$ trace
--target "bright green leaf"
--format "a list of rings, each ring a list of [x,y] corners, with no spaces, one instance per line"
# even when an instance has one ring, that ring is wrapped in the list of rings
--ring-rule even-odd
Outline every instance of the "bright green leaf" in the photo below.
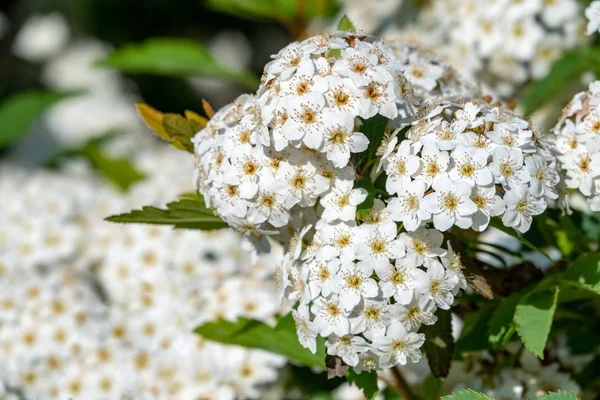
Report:
[[[557,391],[559,392],[555,392],[544,395],[536,398],[538,400],[579,400],[579,397],[573,393],[570,393],[562,391]]]
[[[524,296],[517,305],[514,320],[517,332],[521,338],[525,346],[536,356],[543,359],[543,353],[551,328],[558,299],[559,291],[559,287],[546,288],[538,286]]]
[[[89,143],[80,150],[80,154],[87,159],[95,170],[106,179],[117,186],[123,191],[127,191],[131,185],[142,180],[146,177],[139,171],[126,159],[112,157],[105,154],[97,144]]]
[[[359,374],[355,372],[351,367],[346,374],[346,377],[349,383],[354,384],[363,391],[364,396],[368,400],[374,400],[378,393],[377,379],[377,375],[376,371],[363,371]]]
[[[99,65],[114,68],[130,73],[143,73],[174,76],[196,75],[233,81],[250,89],[255,89],[258,85],[258,80],[254,75],[244,71],[237,71],[223,65],[212,57],[205,47],[199,43],[190,40],[171,38],[158,38],[148,40],[139,44],[130,44],[116,50],[98,63]]]
[[[566,88],[577,88],[578,82],[582,74],[588,70],[597,71],[600,57],[600,48],[593,48],[583,47],[569,51],[553,64],[549,72],[546,77],[540,80],[532,82],[525,91],[520,102],[524,105],[525,114],[529,115],[545,104],[550,99],[555,99],[564,92]],[[568,93],[569,98],[575,93]]]
[[[232,344],[250,348],[262,349],[283,355],[307,366],[325,367],[325,356],[324,339],[318,340],[317,353],[313,354],[299,344],[294,321],[291,313],[280,319],[276,326],[272,327],[262,322],[245,318],[240,318],[235,322],[221,320],[206,323],[196,328],[194,331],[207,339],[226,344]]]
[[[357,210],[369,210],[374,206],[375,191],[373,183],[367,178],[362,179],[356,182],[356,187],[365,189],[367,192],[367,197],[362,203],[357,206]]]
[[[515,331],[514,317],[517,305],[524,294],[523,292],[515,292],[507,298],[502,299],[497,309],[493,314],[488,326],[488,340],[496,347],[503,347],[509,342]]]
[[[548,260],[553,261],[548,254],[534,245],[529,241],[522,236],[517,233],[513,228],[506,227],[499,218],[495,217],[490,219],[490,226],[491,226],[517,239],[524,245],[530,249],[539,253],[545,256]]]
[[[338,31],[356,32],[356,27],[348,17],[347,15],[343,15],[339,22],[337,26]]]
[[[443,378],[448,375],[454,349],[454,343],[452,333],[451,314],[449,310],[438,309],[436,313],[438,320],[435,325],[422,325],[420,332],[425,334],[426,340],[423,346],[432,374],[437,378]]]
[[[422,386],[423,388],[423,400],[437,400],[441,397],[439,395],[441,391],[442,387],[442,381],[432,375],[428,375],[425,379]]]
[[[299,19],[304,19],[309,20],[315,17],[320,16],[330,17],[336,14],[339,7],[335,0],[254,0],[250,1],[246,0],[207,0],[207,6],[217,11],[237,16],[242,18],[261,19],[271,19],[276,20],[282,23],[289,24]]]
[[[493,400],[492,398],[480,393],[474,391],[469,389],[465,390],[461,390],[446,396],[442,397],[442,400]]]
[[[178,201],[167,204],[166,209],[162,209],[151,206],[146,206],[139,210],[134,210],[128,213],[107,217],[106,221],[121,223],[137,223],[167,225],[171,225],[176,228],[191,229],[212,230],[226,228],[228,225],[205,206],[204,202],[200,195],[194,194],[182,196]]]
[[[573,264],[565,273],[564,278],[568,281],[576,282],[586,288],[600,294],[600,253],[588,253],[590,254],[585,254],[578,258]]]
[[[28,132],[32,125],[43,113],[49,107],[59,101],[69,96],[77,94],[74,92],[29,91],[17,94],[4,101],[0,106],[0,149],[8,145],[17,140]]]

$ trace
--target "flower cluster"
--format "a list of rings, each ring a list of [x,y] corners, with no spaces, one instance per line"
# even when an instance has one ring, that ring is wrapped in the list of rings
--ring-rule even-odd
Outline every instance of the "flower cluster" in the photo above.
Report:
[[[412,114],[413,104],[405,98],[412,91],[390,49],[380,41],[367,37],[337,33],[312,37],[302,42],[289,44],[265,68],[261,85],[256,95],[244,95],[217,113],[203,130],[194,137],[198,187],[208,204],[233,227],[249,233],[276,232],[290,223],[302,225],[311,220],[311,208],[334,187],[352,187],[355,172],[348,165],[353,154],[364,152],[371,143],[357,123],[358,116],[364,121],[379,115],[391,120],[404,118]],[[359,195],[353,197],[352,202],[361,201]]]
[[[0,300],[0,398],[65,399],[207,398],[212,399],[262,398],[264,389],[277,380],[284,358],[270,353],[211,342],[191,332],[198,324],[222,318],[233,320],[242,316],[274,324],[275,315],[287,311],[280,306],[272,279],[275,263],[284,255],[280,247],[273,246],[271,253],[259,257],[256,263],[240,249],[240,236],[229,230],[207,233],[195,231],[174,231],[167,227],[111,224],[103,221],[104,217],[150,203],[158,206],[191,189],[188,175],[181,173],[181,165],[192,161],[188,155],[173,149],[148,147],[134,138],[139,150],[135,164],[150,178],[135,185],[126,196],[99,182],[87,165],[74,162],[61,174],[24,170],[6,165],[0,165]]]
[[[428,104],[423,112],[424,117],[415,122],[406,133],[406,139],[395,149],[395,140],[391,141],[381,160],[387,174],[386,189],[389,195],[397,195],[388,202],[388,211],[392,220],[403,223],[406,230],[414,231],[431,219],[435,228],[445,232],[454,225],[462,229],[486,230],[491,217],[501,216],[505,226],[516,228],[520,233],[529,230],[533,216],[540,214],[546,209],[548,200],[558,198],[555,187],[559,181],[555,159],[539,140],[529,123],[502,107],[491,105],[483,101],[441,101]]]
[[[600,160],[600,81],[590,83],[588,90],[575,95],[571,102],[564,108],[562,116],[557,124],[553,129],[554,135],[552,143],[552,148],[559,163],[559,168],[563,173],[563,178],[567,188],[576,190],[587,199],[588,204],[592,211],[600,211]]]
[[[440,55],[467,77],[488,86],[495,93],[509,99],[522,84],[531,79],[539,79],[546,76],[552,63],[566,51],[586,41],[583,10],[576,0],[537,1],[457,0],[435,0],[421,15],[422,16],[414,28],[420,33],[415,36],[409,29],[406,33],[418,38],[423,37],[428,38]]]

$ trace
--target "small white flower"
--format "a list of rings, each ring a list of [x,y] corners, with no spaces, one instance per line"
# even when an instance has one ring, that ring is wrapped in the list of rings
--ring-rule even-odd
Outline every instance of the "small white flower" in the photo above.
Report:
[[[325,114],[326,124],[324,130],[324,146],[323,151],[327,153],[327,157],[336,167],[341,168],[348,164],[351,153],[359,153],[364,151],[368,148],[369,141],[363,133],[354,131],[354,117],[348,113],[334,113],[330,111]]]
[[[324,226],[321,232],[321,238],[323,244],[316,254],[317,259],[326,261],[338,257],[343,261],[351,261],[355,259],[355,249],[358,240],[357,235],[358,234],[356,224],[353,220],[348,222],[341,222],[328,224]]]
[[[492,183],[493,177],[491,171],[487,166],[489,153],[485,150],[481,149],[476,149],[472,151],[467,150],[465,147],[458,145],[451,154],[454,165],[449,174],[450,179],[454,181],[467,182],[472,186],[476,185],[488,185]]]
[[[370,298],[377,296],[379,289],[376,281],[371,278],[373,267],[363,262],[356,264],[351,262],[342,264],[339,272],[332,280],[331,288],[333,292],[339,294],[339,304],[345,309],[350,310],[358,304],[363,297]]]
[[[431,218],[431,213],[425,210],[423,199],[426,188],[426,184],[420,180],[415,180],[406,185],[403,190],[398,192],[398,196],[391,199],[388,204],[387,209],[392,220],[402,222],[407,231],[414,231],[420,227],[422,222]]]
[[[422,324],[431,325],[437,321],[437,318],[434,314],[437,308],[433,300],[426,296],[417,294],[413,298],[410,303],[404,305],[397,303],[390,307],[390,313],[394,319],[400,321],[408,331],[415,331],[419,329]]]
[[[411,147],[409,141],[403,141],[398,148],[397,152],[387,157],[385,170],[387,174],[386,187],[386,191],[390,194],[399,193],[408,186],[411,181],[411,177],[416,173],[420,165],[420,161],[419,157],[411,154]]]
[[[451,274],[446,271],[440,262],[431,262],[428,267],[427,272],[427,280],[418,282],[417,290],[434,301],[439,308],[446,310],[450,308],[454,300],[453,292],[458,283],[458,278],[455,274]]]
[[[405,248],[403,244],[397,237],[397,228],[395,223],[391,222],[376,224],[364,224],[359,227],[360,237],[356,246],[356,258],[370,264],[377,272],[387,270],[390,259],[397,259],[405,256]]]
[[[600,1],[594,1],[585,9],[585,15],[588,20],[587,29],[587,35],[591,35],[597,32],[600,28]]]
[[[349,312],[340,305],[339,297],[336,295],[332,295],[327,298],[323,297],[317,298],[313,303],[311,310],[315,317],[313,323],[319,334],[326,337],[333,333],[339,336],[343,336],[349,333],[350,326],[348,318]]]
[[[324,208],[321,218],[327,222],[332,222],[336,220],[347,221],[351,221],[355,219],[357,206],[365,200],[368,194],[366,190],[361,188],[352,189],[353,184],[351,181],[339,180],[329,194],[323,197],[321,204]]]
[[[386,335],[374,338],[372,347],[374,352],[380,356],[380,368],[389,368],[398,364],[405,365],[409,362],[414,363],[419,362],[421,355],[420,348],[425,341],[425,335],[412,332],[408,332],[400,321],[394,321],[388,328]]]
[[[325,120],[323,112],[325,101],[323,95],[315,92],[311,92],[301,97],[291,97],[287,104],[287,112],[288,118],[285,122],[282,129],[283,133],[289,141],[297,141],[301,139],[306,146],[312,149],[319,149],[323,143],[323,133],[325,125]]]
[[[493,186],[489,187],[475,186],[471,195],[471,200],[477,205],[477,211],[473,214],[472,219],[473,222],[471,228],[476,231],[483,232],[488,226],[491,217],[501,215],[506,209],[504,200],[500,196],[496,195],[496,188]]]
[[[308,282],[309,290],[313,299],[320,295],[327,297],[332,293],[332,283],[339,269],[340,264],[338,259],[335,258],[326,262],[324,261],[313,260],[309,265],[310,272]]]
[[[363,353],[369,350],[370,346],[363,338],[359,336],[347,335],[340,337],[336,335],[331,335],[326,342],[327,354],[334,356],[338,356],[348,365],[352,367],[356,366],[359,362],[359,354]]]
[[[310,316],[308,306],[304,304],[300,304],[297,310],[292,310],[292,315],[294,319],[297,333],[300,344],[304,347],[308,349],[314,354],[316,353],[316,338],[317,336],[316,329],[310,320]]]
[[[471,216],[477,211],[477,207],[469,197],[471,192],[471,188],[469,184],[461,182],[454,183],[448,180],[436,180],[433,186],[435,192],[425,196],[423,201],[425,209],[433,214],[433,220],[435,228],[441,231],[446,231],[455,224],[461,228],[465,229],[470,227],[472,222]]]
[[[532,217],[540,214],[546,209],[547,205],[543,200],[532,195],[525,186],[516,186],[505,194],[504,199],[506,203],[506,211],[502,217],[502,221],[505,226],[513,227],[522,233],[526,232],[530,228],[532,221]]]
[[[413,232],[408,232],[400,234],[400,241],[406,246],[406,261],[416,266],[426,265],[427,266],[430,261],[435,261],[439,257],[445,255],[446,251],[441,248],[443,241],[443,234],[435,229],[426,229],[425,227],[421,227]]]
[[[389,307],[387,301],[383,301],[376,299],[362,299],[361,301],[350,316],[351,331],[355,333],[362,333],[369,339],[384,334],[387,326],[389,326],[390,321],[388,309]]]
[[[523,167],[523,155],[521,149],[512,148],[508,149],[500,146],[493,149],[492,153],[493,159],[490,169],[496,178],[498,183],[504,186],[512,187],[514,185],[522,185],[527,183],[530,179],[528,172]]]
[[[387,297],[393,296],[396,301],[401,304],[407,304],[412,300],[416,287],[427,280],[426,273],[411,263],[404,259],[400,260],[396,260],[395,266],[390,266],[388,270],[378,275],[381,280],[379,284],[381,288],[383,295]]]

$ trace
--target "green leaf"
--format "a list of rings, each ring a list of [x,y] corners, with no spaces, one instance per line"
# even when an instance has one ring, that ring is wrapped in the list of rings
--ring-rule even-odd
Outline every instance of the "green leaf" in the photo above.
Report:
[[[363,371],[358,374],[351,367],[346,374],[346,377],[349,383],[354,384],[363,391],[364,396],[368,400],[374,400],[378,393],[377,379],[377,375],[376,371],[369,371],[371,372]]]
[[[462,353],[467,352],[481,351],[487,349],[489,345],[487,338],[488,325],[491,318],[491,308],[486,304],[475,312],[470,314],[464,321],[464,326],[458,339],[455,344],[454,351],[454,359],[460,359]]]
[[[237,345],[250,348],[262,349],[286,356],[306,366],[325,367],[325,353],[324,338],[318,340],[317,352],[314,354],[300,345],[295,328],[295,323],[291,313],[280,319],[274,328],[260,321],[240,317],[236,322],[222,320],[206,323],[198,327],[193,331],[207,339],[222,343]]]
[[[106,221],[121,223],[137,223],[167,225],[172,225],[176,228],[191,229],[212,230],[226,228],[228,224],[217,216],[209,209],[207,209],[201,196],[197,194],[183,195],[178,201],[167,204],[166,209],[162,209],[151,206],[146,206],[139,210],[134,210],[128,213],[107,217]]]
[[[555,99],[564,92],[566,88],[573,90],[578,90],[578,84],[581,74],[589,70],[598,71],[598,65],[600,58],[600,48],[597,47],[593,48],[583,47],[569,51],[553,64],[547,76],[540,80],[532,82],[524,92],[520,102],[524,108],[525,115],[529,115],[546,103],[550,99]],[[574,93],[569,93],[569,98]]]
[[[424,333],[426,338],[423,348],[427,357],[432,374],[437,378],[443,378],[448,375],[454,349],[454,343],[452,333],[451,314],[449,310],[438,309],[436,313],[438,320],[435,325],[423,325],[419,332]]]
[[[548,254],[534,245],[529,241],[522,236],[517,233],[514,229],[504,226],[501,220],[497,217],[493,217],[490,221],[490,226],[491,226],[517,239],[524,245],[530,249],[539,253],[545,256],[548,260],[553,261]]]
[[[355,159],[354,162],[356,166],[356,170],[362,176],[367,178],[369,169],[373,167],[373,162],[378,148],[381,144],[383,138],[386,131],[389,120],[385,117],[378,114],[367,120],[362,120],[363,124],[360,126],[359,131],[365,134],[369,140],[369,144],[367,150],[359,155],[355,155]]]
[[[337,26],[337,30],[342,31],[352,32],[356,32],[356,30],[355,26],[352,22],[348,17],[347,15],[343,15],[339,22]]]
[[[223,65],[212,57],[206,48],[199,43],[190,40],[171,38],[158,38],[148,40],[139,44],[130,44],[114,51],[104,59],[98,62],[98,65],[114,68],[130,73],[142,73],[175,76],[182,76],[195,75],[232,81],[251,89],[256,89],[259,83],[258,79],[250,72],[234,70]]]
[[[539,227],[539,231],[544,237],[548,245],[556,246],[564,256],[568,258],[587,251],[587,240],[580,228],[576,226],[571,216],[561,215],[556,220],[550,217],[546,213],[539,216],[536,223]]]
[[[423,400],[437,400],[440,398],[440,394],[442,387],[442,381],[432,375],[428,375],[425,379],[422,386],[423,388]]]
[[[469,389],[465,390],[461,390],[446,396],[442,397],[442,400],[495,400],[486,395],[474,391]]]
[[[516,329],[513,321],[517,305],[524,294],[523,292],[515,292],[507,298],[502,299],[497,309],[493,314],[488,327],[488,341],[498,348],[504,347],[511,339]]]
[[[28,91],[20,93],[13,96],[4,101],[0,106],[0,149],[12,143],[17,140],[28,132],[32,125],[50,106],[67,97],[77,94],[77,92]]]
[[[375,189],[373,183],[366,177],[361,180],[356,181],[356,187],[365,189],[368,193],[366,199],[362,203],[357,206],[357,210],[369,210],[373,207],[374,203],[375,195]]]
[[[145,176],[132,165],[128,160],[124,159],[107,156],[96,144],[90,143],[81,149],[80,154],[85,157],[96,171],[109,181],[117,186],[123,191],[127,191],[132,184],[145,179]]]
[[[579,397],[573,393],[570,393],[562,391],[561,391],[551,393],[538,397],[535,398],[538,400],[579,400]]]
[[[572,267],[565,272],[564,279],[572,282],[576,282],[584,288],[600,294],[600,253],[589,253],[581,256],[573,263]]]
[[[335,15],[339,7],[336,1],[332,0],[254,0],[250,1],[246,0],[206,0],[207,6],[214,10],[243,18],[260,19],[273,19],[285,24],[289,24],[299,19],[311,19],[318,16],[330,17]]]
[[[558,284],[549,289],[539,285],[528,293],[518,302],[514,318],[516,329],[524,344],[531,352],[539,358],[543,359],[543,353],[551,328],[558,299],[559,291]]]

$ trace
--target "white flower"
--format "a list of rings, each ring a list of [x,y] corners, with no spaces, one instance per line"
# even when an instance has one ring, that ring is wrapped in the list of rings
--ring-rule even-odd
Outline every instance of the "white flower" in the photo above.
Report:
[[[380,368],[387,368],[392,367],[398,364],[402,365],[406,365],[408,361],[415,363],[421,358],[420,348],[425,341],[425,335],[407,331],[400,321],[394,321],[388,328],[386,335],[374,338],[372,347],[374,352],[380,356]]]
[[[415,331],[419,329],[422,324],[429,325],[436,324],[437,318],[434,314],[437,308],[433,300],[426,296],[417,294],[413,298],[410,303],[405,305],[398,303],[395,304],[390,307],[390,313],[394,318],[401,322],[408,331]]]
[[[502,217],[502,221],[505,226],[513,227],[522,233],[526,232],[530,228],[532,221],[532,217],[540,214],[546,209],[547,205],[543,200],[532,195],[525,186],[516,186],[505,194],[504,199],[506,203],[506,211]]]
[[[459,145],[454,150],[451,155],[454,165],[449,174],[450,179],[454,181],[468,182],[471,186],[478,185],[488,185],[492,183],[493,177],[491,171],[487,166],[489,153],[485,150],[481,149],[475,149],[471,152],[464,147]]]
[[[380,83],[385,83],[390,80],[389,73],[381,68],[377,68],[378,60],[376,55],[370,51],[368,47],[360,48],[346,48],[341,51],[341,58],[336,61],[332,70],[341,76],[350,78],[357,87],[361,87],[369,85],[373,81]]]
[[[363,333],[367,338],[371,339],[376,336],[383,335],[387,327],[390,323],[389,310],[388,312],[389,306],[387,302],[376,299],[362,299],[358,306],[354,310],[350,317],[351,331],[355,333]]]
[[[512,148],[508,149],[500,146],[492,150],[493,161],[490,167],[499,184],[511,187],[514,185],[522,185],[527,183],[531,179],[526,169],[523,168],[523,155],[521,149]]]
[[[387,157],[385,170],[387,174],[386,187],[386,191],[390,194],[399,193],[409,185],[411,181],[411,177],[416,173],[420,165],[420,161],[419,157],[411,154],[411,147],[409,141],[403,141],[398,148],[397,152]]]
[[[447,177],[446,171],[447,173],[449,162],[449,154],[446,152],[441,152],[435,148],[428,147],[422,151],[421,160],[421,164],[416,179],[422,180],[426,183],[428,188],[434,182],[441,178]]]
[[[319,334],[326,337],[333,333],[339,336],[343,336],[349,333],[350,326],[348,318],[349,312],[340,305],[339,297],[336,295],[332,295],[327,298],[322,297],[317,298],[312,304],[311,311],[315,316],[313,323]]]
[[[372,298],[378,295],[379,289],[376,281],[371,278],[373,267],[363,262],[356,264],[352,262],[342,264],[340,270],[332,280],[331,287],[332,291],[339,294],[339,304],[345,309],[350,310],[360,302],[361,298]]]
[[[459,281],[458,277],[454,274],[448,273],[444,268],[440,262],[434,261],[429,264],[427,271],[427,280],[422,281],[421,280],[417,286],[417,290],[434,301],[439,308],[446,310],[450,308],[454,300],[453,292]]]
[[[388,222],[377,224],[364,224],[359,227],[360,237],[356,246],[356,258],[370,264],[377,272],[387,270],[390,259],[397,259],[405,256],[405,248],[401,241],[397,238],[397,228],[394,222]]]
[[[363,133],[359,132],[354,132],[354,117],[348,113],[339,113],[327,112],[325,115],[326,125],[324,129],[324,146],[323,151],[327,153],[327,157],[336,167],[341,168],[348,164],[350,157],[350,153],[359,153],[364,151],[368,148],[369,141]]]
[[[477,207],[469,197],[470,196],[471,188],[469,184],[461,182],[454,183],[447,180],[436,180],[433,186],[435,192],[425,196],[423,201],[425,209],[433,215],[434,228],[444,231],[448,230],[451,226],[455,224],[461,228],[465,229],[471,226],[472,221],[471,216],[477,211]]]
[[[282,130],[283,133],[289,141],[297,141],[301,139],[306,146],[312,149],[319,149],[323,143],[323,134],[325,123],[323,109],[325,105],[325,100],[322,94],[311,92],[301,97],[294,97],[290,98],[287,104],[287,110],[288,118],[284,124]]]
[[[329,107],[335,110],[348,113],[352,115],[359,115],[360,111],[360,99],[361,92],[350,79],[331,76],[328,79],[329,89],[325,94],[326,99]]]
[[[496,188],[493,186],[489,187],[475,186],[471,195],[471,200],[477,205],[477,211],[473,214],[472,219],[473,222],[471,228],[476,231],[481,232],[487,228],[491,217],[501,215],[505,210],[505,202],[500,196],[496,195]]]
[[[322,215],[323,220],[327,222],[332,222],[336,220],[347,221],[355,220],[357,206],[365,200],[368,194],[366,190],[362,188],[352,189],[353,183],[350,181],[338,180],[330,192],[330,193],[323,197],[321,204],[324,208]]]
[[[335,335],[331,335],[326,342],[327,354],[334,356],[338,356],[348,365],[352,367],[356,366],[359,362],[359,354],[363,353],[369,350],[370,346],[362,337],[358,336],[348,335],[340,337]]]
[[[592,192],[594,178],[600,175],[600,153],[591,155],[586,149],[581,151],[574,151],[567,154],[564,158],[564,165],[567,171],[567,177],[566,182],[568,187],[578,189],[585,196],[589,196]]]
[[[412,300],[416,286],[427,280],[426,273],[411,263],[404,259],[400,260],[396,260],[395,266],[391,267],[384,273],[378,274],[381,280],[380,285],[382,292],[385,297],[393,296],[396,301],[401,304],[407,304]]]
[[[597,32],[600,28],[600,1],[594,1],[585,9],[585,15],[588,20],[587,29],[587,35],[591,35]]]
[[[400,234],[400,241],[406,246],[406,261],[416,266],[426,265],[427,266],[430,261],[434,261],[438,257],[445,255],[446,251],[441,248],[443,241],[443,234],[435,229],[428,229],[421,227],[413,232],[408,232]]]
[[[353,220],[348,222],[340,222],[324,225],[321,234],[321,239],[323,243],[316,256],[318,260],[330,260],[338,256],[343,261],[351,261],[355,259],[355,248],[357,244],[357,231],[356,224]]]
[[[324,261],[313,260],[309,265],[310,272],[308,282],[309,290],[313,299],[320,295],[327,297],[333,292],[331,291],[333,281],[339,269],[340,264],[338,259],[335,258],[326,262]]]
[[[558,198],[558,194],[556,190],[556,187],[560,179],[556,171],[548,166],[542,158],[536,155],[525,158],[525,166],[531,178],[530,181],[530,187],[529,189],[532,194],[537,197],[546,197],[550,199],[554,199]]]
[[[300,344],[304,347],[308,349],[314,354],[316,353],[316,329],[310,319],[310,315],[308,310],[308,306],[304,304],[300,304],[297,310],[292,310],[292,315],[294,319],[297,333]]]
[[[283,195],[285,199],[285,205],[289,208],[296,204],[303,206],[311,206],[315,204],[317,196],[328,190],[329,183],[325,178],[318,174],[315,166],[309,162],[303,165],[292,165],[285,162],[281,162],[276,178],[277,191]]]
[[[239,194],[242,198],[250,199],[257,193],[258,189],[259,173],[262,167],[262,160],[263,156],[261,150],[257,148],[249,152],[244,151],[240,148],[236,148],[232,156],[231,165],[225,172],[223,179],[226,184],[238,186]]]
[[[406,185],[403,190],[398,192],[398,196],[391,199],[386,207],[392,220],[402,222],[407,231],[414,231],[420,227],[423,221],[430,219],[432,214],[426,211],[422,200],[426,189],[426,184],[420,180],[415,180]]]

